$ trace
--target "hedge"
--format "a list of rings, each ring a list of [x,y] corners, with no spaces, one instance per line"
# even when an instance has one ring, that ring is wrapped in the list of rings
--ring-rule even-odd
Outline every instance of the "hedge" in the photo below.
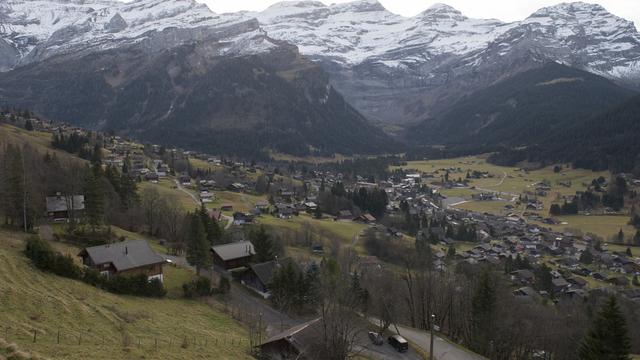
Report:
[[[35,266],[41,270],[53,273],[57,275],[73,279],[79,279],[90,285],[106,290],[113,293],[131,295],[151,297],[162,297],[167,294],[160,279],[152,279],[150,282],[144,274],[133,276],[118,276],[106,277],[102,275],[97,271],[93,269],[84,269],[74,263],[73,259],[69,256],[60,254],[54,251],[48,243],[36,236],[32,236],[27,239],[25,250],[25,254],[33,262]]]

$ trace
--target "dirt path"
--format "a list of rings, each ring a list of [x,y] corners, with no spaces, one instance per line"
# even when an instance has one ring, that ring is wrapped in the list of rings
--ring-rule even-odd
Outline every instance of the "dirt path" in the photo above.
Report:
[[[54,239],[54,235],[53,230],[50,225],[46,224],[39,226],[39,235],[41,239],[48,241],[53,241]]]

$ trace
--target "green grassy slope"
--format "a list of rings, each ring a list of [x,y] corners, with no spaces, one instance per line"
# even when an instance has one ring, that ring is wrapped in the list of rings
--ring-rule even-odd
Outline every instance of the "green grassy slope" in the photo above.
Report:
[[[179,282],[189,277],[183,270],[168,268],[166,273],[169,290],[169,299],[150,299],[110,294],[80,282],[44,273],[34,268],[22,253],[23,241],[21,234],[4,231],[0,231],[0,315],[0,337],[17,344],[24,351],[34,351],[53,359],[240,359],[249,358],[246,331],[230,317],[200,302],[177,299]],[[36,331],[36,343],[32,341]],[[57,339],[60,330],[60,345]]]

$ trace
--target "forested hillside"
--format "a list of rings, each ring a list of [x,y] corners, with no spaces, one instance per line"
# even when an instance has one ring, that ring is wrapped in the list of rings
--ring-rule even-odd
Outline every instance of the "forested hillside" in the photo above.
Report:
[[[580,123],[574,124],[566,124],[555,134],[541,140],[537,145],[520,149],[505,149],[496,154],[492,158],[494,162],[502,164],[513,164],[525,160],[539,162],[573,162],[575,166],[597,170],[610,169],[616,172],[627,172],[640,173],[640,144],[637,140],[640,136],[640,96],[636,96],[617,107],[604,113],[592,116]]]

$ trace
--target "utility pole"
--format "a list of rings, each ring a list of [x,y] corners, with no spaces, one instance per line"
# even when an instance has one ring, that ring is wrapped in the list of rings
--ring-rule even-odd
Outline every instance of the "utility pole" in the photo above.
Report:
[[[23,178],[23,219],[24,231],[26,234],[27,230],[27,224],[26,205],[26,198],[27,194],[26,183],[26,172],[24,156],[24,151],[22,151],[21,158],[22,162]]]
[[[434,360],[434,340],[436,328],[435,321],[435,314],[431,314],[431,326],[430,343],[429,360]]]

